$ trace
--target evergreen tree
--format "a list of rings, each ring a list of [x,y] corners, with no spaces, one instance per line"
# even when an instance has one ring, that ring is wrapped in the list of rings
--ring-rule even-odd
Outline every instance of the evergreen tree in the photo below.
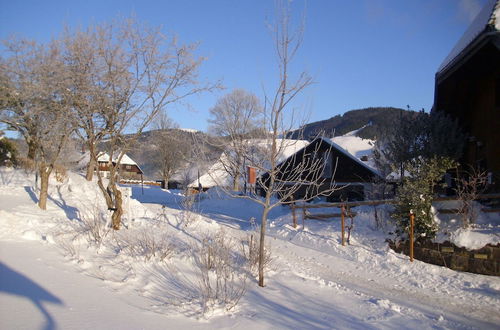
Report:
[[[398,228],[397,232],[400,237],[408,232],[409,224],[409,215],[411,211],[415,216],[415,237],[434,238],[439,226],[434,220],[434,215],[432,211],[432,204],[434,197],[435,189],[446,171],[456,166],[456,163],[450,158],[434,156],[433,158],[427,159],[420,157],[406,164],[406,169],[409,175],[403,179],[403,184],[397,189],[395,210],[391,217],[396,221]]]
[[[2,136],[0,136],[0,166],[16,166],[18,162],[17,155],[18,157],[18,152],[16,147],[14,143],[8,139]]]

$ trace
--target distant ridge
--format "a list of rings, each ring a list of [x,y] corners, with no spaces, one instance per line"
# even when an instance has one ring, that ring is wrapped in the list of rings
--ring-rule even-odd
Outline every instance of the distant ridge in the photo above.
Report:
[[[414,116],[416,112],[392,107],[368,107],[370,108],[359,109],[348,111],[341,115],[337,115],[326,120],[318,121],[304,125],[301,129],[294,131],[288,135],[290,138],[299,139],[303,138],[306,139],[314,137],[318,135],[329,137],[340,136],[352,131],[357,130],[356,135],[362,138],[375,140],[385,132],[388,128],[396,123],[401,117]]]

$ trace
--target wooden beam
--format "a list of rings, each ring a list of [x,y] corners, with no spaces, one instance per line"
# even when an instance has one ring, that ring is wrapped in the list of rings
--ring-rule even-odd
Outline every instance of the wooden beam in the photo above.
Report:
[[[343,204],[347,207],[351,207],[367,205],[370,206],[386,204],[395,204],[397,200],[369,200],[367,201],[340,202],[332,203],[305,204],[297,205],[294,207],[299,208],[304,208],[308,209],[321,208],[342,207]],[[490,194],[482,194],[478,196],[478,199],[500,199],[500,193],[494,193]],[[444,196],[440,197],[436,197],[433,201],[441,201],[458,200],[457,196]]]
[[[437,209],[438,213],[443,214],[456,214],[460,213],[460,210],[458,209]]]
[[[331,218],[338,218],[342,216],[342,213],[331,213],[319,214],[315,214],[307,213],[306,216],[307,219],[311,219],[324,220]],[[352,216],[356,216],[356,213],[352,212]]]

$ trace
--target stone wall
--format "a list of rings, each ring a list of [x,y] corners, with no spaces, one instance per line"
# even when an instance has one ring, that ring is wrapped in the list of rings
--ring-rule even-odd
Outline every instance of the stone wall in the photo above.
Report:
[[[457,246],[450,242],[438,243],[434,243],[429,241],[421,242],[418,241],[414,243],[414,258],[424,262],[447,267],[454,270],[463,271],[480,274],[500,276],[500,243],[495,246],[491,245],[487,245],[481,249],[473,250],[469,250]],[[409,256],[409,241],[394,243],[389,241],[389,246],[395,251]]]

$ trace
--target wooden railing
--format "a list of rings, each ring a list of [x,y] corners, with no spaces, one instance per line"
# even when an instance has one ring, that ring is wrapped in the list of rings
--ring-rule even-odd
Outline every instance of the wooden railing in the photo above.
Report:
[[[325,220],[333,218],[341,218],[342,244],[344,247],[346,242],[345,235],[345,221],[346,217],[351,218],[351,225],[348,229],[348,237],[347,241],[349,244],[350,230],[352,227],[353,218],[357,213],[349,211],[351,207],[362,206],[374,206],[388,204],[395,204],[396,200],[393,199],[389,200],[375,200],[363,201],[343,202],[329,203],[307,204],[308,203],[300,204],[291,203],[290,206],[292,210],[293,225],[296,229],[298,225],[297,210],[302,210],[302,225],[305,226],[305,219]],[[410,260],[413,261],[413,226],[415,218],[414,214],[409,214],[410,220]],[[308,211],[310,209],[317,209],[319,208],[340,208],[340,212],[332,213],[313,214]],[[493,193],[491,194],[480,194],[477,199],[500,199],[500,193]],[[457,196],[446,196],[442,197],[438,197],[434,199],[435,202],[458,200]],[[438,212],[446,214],[459,213],[458,209],[443,209]],[[500,208],[482,208],[482,212],[500,212]]]

